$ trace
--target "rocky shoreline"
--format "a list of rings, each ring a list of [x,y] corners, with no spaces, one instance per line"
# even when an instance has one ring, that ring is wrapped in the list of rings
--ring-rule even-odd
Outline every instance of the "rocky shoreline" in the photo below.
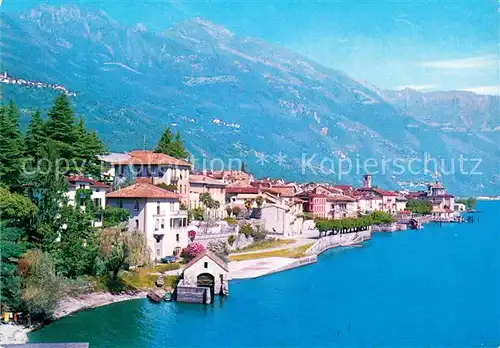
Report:
[[[57,320],[80,311],[99,307],[114,303],[130,300],[144,298],[146,297],[147,293],[141,291],[137,292],[114,294],[107,292],[92,293],[77,297],[67,298],[60,301],[53,315],[53,320]],[[28,342],[28,333],[37,328],[33,327],[25,327],[21,325],[5,324],[0,326],[0,345],[7,344],[23,344]]]

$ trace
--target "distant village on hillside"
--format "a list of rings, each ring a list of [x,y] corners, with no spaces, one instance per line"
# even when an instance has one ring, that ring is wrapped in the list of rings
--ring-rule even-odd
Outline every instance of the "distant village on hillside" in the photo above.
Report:
[[[76,93],[70,91],[63,86],[58,84],[45,83],[40,81],[33,81],[14,77],[8,76],[7,72],[4,71],[0,76],[0,83],[8,84],[17,85],[30,88],[40,88],[51,89],[58,92],[62,92],[70,96],[76,96]]]

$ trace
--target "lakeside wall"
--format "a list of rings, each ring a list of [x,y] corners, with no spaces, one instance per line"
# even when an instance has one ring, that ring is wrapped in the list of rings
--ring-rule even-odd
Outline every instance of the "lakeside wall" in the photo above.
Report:
[[[326,236],[321,238],[316,242],[306,251],[306,255],[318,255],[331,248],[334,248],[340,246],[346,246],[360,243],[371,238],[371,229],[367,229],[369,230],[351,233],[341,234]]]

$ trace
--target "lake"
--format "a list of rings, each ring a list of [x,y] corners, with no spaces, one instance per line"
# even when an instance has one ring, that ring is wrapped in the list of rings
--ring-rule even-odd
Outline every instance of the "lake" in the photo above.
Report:
[[[83,312],[57,321],[29,335],[29,342],[90,342],[90,347],[193,347],[287,346],[308,347],[342,346],[347,347],[420,347],[424,346],[457,347],[498,347],[500,342],[500,202],[478,202],[479,214],[474,214],[475,224],[427,224],[423,230],[376,234],[361,248],[333,249],[321,255],[317,264],[256,279],[230,282],[230,297],[216,299],[215,304],[207,306],[175,303],[153,304],[144,299],[119,303]]]

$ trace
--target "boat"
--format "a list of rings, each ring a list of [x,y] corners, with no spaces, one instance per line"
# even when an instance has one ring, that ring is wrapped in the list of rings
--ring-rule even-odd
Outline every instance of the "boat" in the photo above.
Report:
[[[165,300],[163,301],[170,302],[172,301],[172,293],[170,292],[166,292],[163,298]]]

